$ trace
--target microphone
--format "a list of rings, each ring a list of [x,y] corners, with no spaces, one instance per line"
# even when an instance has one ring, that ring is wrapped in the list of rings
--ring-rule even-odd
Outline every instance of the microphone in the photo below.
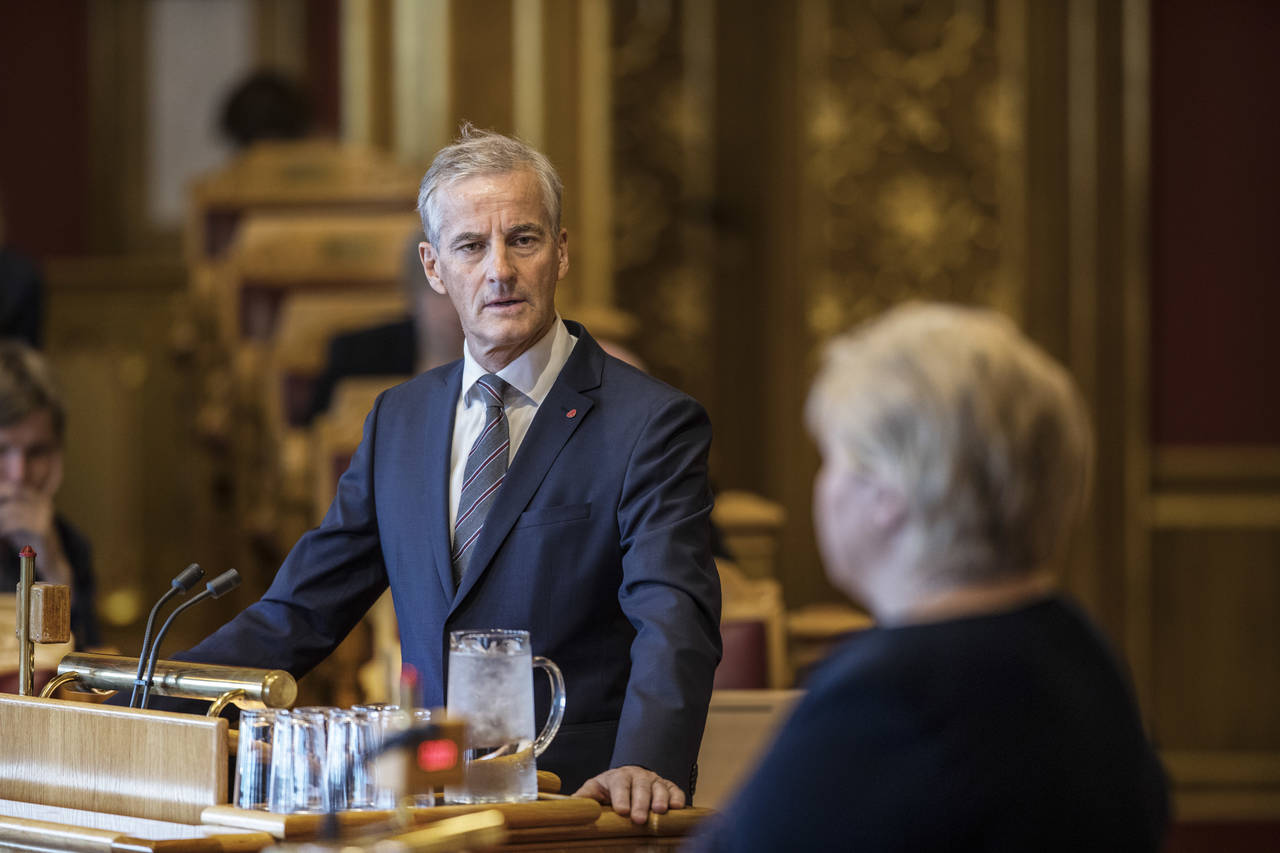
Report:
[[[154,621],[161,607],[175,595],[184,594],[192,588],[204,575],[204,571],[198,564],[193,562],[172,579],[170,588],[160,597],[151,610],[146,623],[138,661],[137,671],[128,707],[133,708],[136,702],[146,660],[148,655]]]
[[[236,569],[229,569],[206,584],[205,590],[175,608],[157,634],[148,655],[146,671],[143,681],[143,688],[139,708],[146,709],[149,700],[158,654],[163,638],[176,617],[181,613],[206,598],[218,598],[239,586],[241,579]]]

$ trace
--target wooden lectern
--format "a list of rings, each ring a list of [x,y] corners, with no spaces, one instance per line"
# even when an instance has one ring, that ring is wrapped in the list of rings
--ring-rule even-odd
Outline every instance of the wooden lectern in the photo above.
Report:
[[[296,684],[287,672],[168,661],[155,662],[153,687],[157,693],[215,700],[207,716],[113,707],[32,696],[35,644],[66,638],[46,615],[65,614],[66,597],[53,592],[33,596],[33,552],[26,548],[18,599],[20,689],[24,695],[0,694],[0,849],[191,853],[262,850],[280,840],[315,839],[324,827],[322,815],[280,815],[228,807],[229,724],[217,712],[229,702],[252,707],[289,707],[296,696]],[[567,843],[581,850],[647,849],[673,846],[701,815],[699,808],[674,811],[638,828],[591,800],[547,794],[536,802],[481,806],[448,806],[380,812],[342,812],[334,816],[341,830],[366,834],[343,842],[362,850],[434,851],[492,849],[506,840],[505,849],[557,850]],[[91,688],[130,689],[140,669],[137,658],[74,652],[64,656],[47,689],[71,680]],[[411,738],[401,747],[417,759],[406,772],[421,775],[415,782],[434,784],[456,778],[463,739],[462,722],[445,720],[434,730],[455,743],[450,764],[429,763]],[[52,606],[33,606],[39,598]]]
[[[204,808],[227,801],[228,722],[224,719],[154,711],[145,711],[50,699],[0,695],[0,792],[0,798],[160,820],[197,823]]]

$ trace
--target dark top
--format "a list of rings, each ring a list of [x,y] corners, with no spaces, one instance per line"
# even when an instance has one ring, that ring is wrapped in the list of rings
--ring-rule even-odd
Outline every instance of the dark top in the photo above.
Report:
[[[95,588],[91,548],[87,539],[63,517],[55,516],[55,524],[63,551],[72,572],[70,622],[77,649],[84,649],[100,645],[101,641],[94,604]],[[2,542],[0,546],[0,582],[6,590],[16,589],[20,576],[19,552],[25,543]],[[37,581],[44,580],[39,570],[40,558],[36,555]]]
[[[353,376],[385,376],[410,375],[414,373],[417,349],[416,334],[412,320],[407,317],[395,322],[336,336],[330,342],[325,366],[321,374],[317,377],[311,402],[305,417],[306,424],[328,409],[333,391],[340,380]]]
[[[1056,598],[1009,612],[927,625],[872,629],[848,641],[816,673],[810,689],[749,782],[727,809],[692,842],[691,849],[737,851],[817,850],[888,851],[1157,851],[1168,820],[1166,782],[1161,766],[1142,729],[1135,702],[1115,660],[1094,628],[1074,606]]]
[[[0,247],[0,337],[19,339],[36,348],[40,348],[42,337],[43,299],[43,283],[38,267],[31,260],[9,248]]]

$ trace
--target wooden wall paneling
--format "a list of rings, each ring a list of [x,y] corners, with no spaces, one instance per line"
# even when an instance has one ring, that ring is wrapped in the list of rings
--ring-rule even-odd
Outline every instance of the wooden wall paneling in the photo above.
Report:
[[[1124,530],[1123,563],[1125,568],[1124,649],[1133,672],[1138,698],[1150,721],[1152,713],[1152,578],[1151,541],[1148,533],[1150,493],[1149,366],[1150,243],[1150,10],[1147,0],[1125,0],[1119,22],[1122,41],[1122,86],[1123,100],[1120,142],[1123,152],[1123,168],[1120,231],[1122,236],[1120,289],[1123,344],[1120,372],[1123,380],[1122,482]]]
[[[449,18],[451,50],[450,58],[453,87],[451,128],[468,119],[478,127],[511,134],[514,127],[512,72],[513,39],[512,34],[512,0],[454,0]]]
[[[1135,662],[1134,676],[1141,695],[1147,667],[1140,663],[1150,630],[1141,626],[1149,593],[1143,557],[1147,484],[1141,471],[1149,447],[1141,426],[1146,418],[1145,356],[1141,353],[1145,307],[1144,231],[1146,159],[1141,138],[1134,142],[1133,112],[1141,118],[1147,108],[1141,47],[1128,34],[1130,7],[1088,0],[1057,4],[1030,4],[1011,0],[1004,19],[1023,33],[1025,105],[1025,230],[1009,229],[1006,236],[1024,239],[1020,319],[1031,336],[1069,367],[1089,407],[1096,437],[1095,481],[1083,525],[1070,539],[1064,583]]]
[[[258,66],[272,68],[284,72],[301,81],[306,73],[306,0],[254,0],[254,31],[256,42],[254,51]]]
[[[0,115],[5,116],[5,132],[0,135],[0,216],[8,215],[1,228],[5,244],[40,259],[56,254],[79,254],[88,250],[90,214],[85,191],[90,185],[89,161],[92,149],[89,131],[90,0],[75,0],[58,4],[5,3],[0,31],[0,71],[7,83],[0,87]]]
[[[1140,81],[1126,79],[1122,5],[1098,2],[1095,9],[1094,78],[1096,110],[1093,115],[1096,136],[1095,175],[1096,199],[1091,226],[1094,243],[1093,287],[1092,392],[1086,391],[1096,438],[1092,498],[1086,522],[1092,532],[1090,601],[1091,611],[1119,647],[1124,643],[1126,618],[1125,548],[1128,541],[1143,541],[1145,534],[1140,515],[1130,510],[1125,491],[1128,447],[1124,441],[1129,406],[1145,407],[1145,399],[1130,378],[1140,376],[1115,367],[1126,363],[1127,353],[1126,266],[1128,254],[1143,250],[1126,242],[1134,236],[1125,226],[1126,218],[1140,211],[1144,200],[1128,198],[1134,189],[1125,178],[1129,166],[1125,143],[1126,97],[1131,95],[1127,87],[1140,86]],[[1073,351],[1082,346],[1079,338],[1072,340]]]
[[[1066,241],[1069,246],[1065,312],[1066,348],[1063,356],[1091,412],[1099,408],[1098,343],[1099,280],[1100,266],[1097,225],[1101,198],[1098,178],[1100,89],[1099,81],[1106,71],[1099,63],[1098,7],[1092,0],[1070,4],[1067,10],[1066,47],[1067,84],[1066,101],[1067,179],[1069,198]],[[1096,503],[1091,500],[1081,527],[1071,538],[1065,584],[1094,614],[1099,612],[1102,597],[1100,567],[1104,556],[1099,550],[1099,521]]]
[[[613,162],[611,156],[613,81],[611,58],[611,8],[605,0],[583,0],[579,8],[578,48],[579,60],[578,144],[577,151],[578,175],[581,185],[577,199],[580,206],[578,251],[574,262],[578,269],[574,285],[578,301],[585,306],[612,306],[615,301],[613,252],[614,246]]]
[[[743,453],[764,457],[759,492],[785,506],[788,517],[778,544],[779,579],[784,585],[784,598],[789,608],[820,599],[839,598],[812,557],[791,550],[813,540],[811,508],[812,485],[795,474],[817,470],[817,452],[804,427],[801,414],[813,365],[804,334],[807,302],[802,298],[805,270],[797,261],[807,247],[802,151],[803,87],[807,79],[803,50],[806,42],[800,9],[790,4],[769,4],[774,7],[759,55],[769,57],[773,66],[762,89],[773,109],[765,118],[766,133],[763,140],[772,154],[770,168],[752,170],[760,176],[763,208],[757,246],[764,254],[754,256],[746,281],[758,282],[763,291],[755,300],[763,310],[757,321],[764,345],[764,384],[744,388],[743,399],[751,407],[742,417],[760,421],[760,446],[744,448]],[[764,418],[759,417],[761,401],[751,399],[762,387],[766,396]],[[726,357],[721,364],[736,363]]]
[[[803,424],[803,411],[809,385],[818,364],[810,330],[814,301],[814,278],[830,275],[823,235],[828,227],[822,212],[825,205],[819,182],[831,169],[829,147],[814,144],[816,135],[828,133],[834,124],[822,114],[820,98],[829,98],[830,25],[827,0],[805,0],[799,6],[796,27],[796,112],[794,151],[798,224],[794,247],[794,279],[789,283],[790,297],[785,305],[776,305],[784,324],[784,340],[777,352],[779,363],[773,388],[778,416],[773,420],[775,452],[787,461],[774,467],[775,493],[788,512],[788,523],[781,532],[779,551],[790,565],[779,565],[786,599],[790,608],[839,596],[825,580],[812,524],[812,482],[820,463],[818,451]]]
[[[340,0],[307,0],[304,8],[306,84],[315,108],[316,131],[328,138],[337,138],[341,124],[341,89]]]
[[[708,329],[717,376],[704,400],[716,429],[712,447],[712,472],[719,488],[774,493],[767,479],[772,454],[760,451],[768,446],[773,407],[764,403],[777,397],[774,383],[780,360],[770,349],[796,337],[785,333],[788,308],[798,284],[790,263],[794,236],[794,167],[782,146],[795,129],[795,44],[793,7],[760,0],[738,2],[720,1],[715,10],[714,156],[712,206],[707,212],[714,243],[710,258],[714,265],[713,312]]]
[[[1166,528],[1154,532],[1153,563],[1157,568],[1153,578],[1154,645],[1156,652],[1152,674],[1156,738],[1166,750],[1271,752],[1280,759],[1280,646],[1280,523],[1267,528]],[[1269,781],[1280,788],[1280,774]]]
[[[201,563],[211,575],[229,568],[235,531],[221,527],[205,485],[213,477],[190,429],[196,404],[195,391],[170,353],[168,337],[177,301],[184,287],[184,273],[177,261],[110,259],[51,262],[48,266],[48,351],[64,391],[68,417],[65,476],[57,507],[91,539],[98,582],[98,607],[106,642],[129,652],[136,648],[146,610],[176,572],[193,560]],[[179,648],[203,636],[246,601],[236,602],[234,593],[223,603],[194,613],[175,626],[168,648]]]
[[[145,0],[92,0],[89,9],[89,87],[90,182],[88,190],[90,213],[90,248],[99,253],[148,249],[145,208],[147,5]]]
[[[1151,513],[1153,666],[1151,676],[1155,732],[1176,785],[1178,813],[1187,820],[1280,820],[1280,630],[1280,448],[1164,446],[1153,455]]]
[[[580,110],[580,52],[575,47],[581,38],[579,5],[577,0],[543,0],[542,49],[543,87],[542,150],[553,162],[565,185],[562,220],[562,226],[568,230],[571,265],[567,280],[560,285],[568,293],[574,293],[580,272],[577,263],[583,213],[581,202],[584,190],[578,154]]]
[[[1241,1],[1215,6],[1209,15],[1201,4],[1184,0],[1165,0],[1152,4],[1152,272],[1152,435],[1157,442],[1212,445],[1280,443],[1280,395],[1262,392],[1280,371],[1280,348],[1275,345],[1274,318],[1280,315],[1280,260],[1274,242],[1280,220],[1272,189],[1280,184],[1280,118],[1267,81],[1280,76],[1280,58],[1273,35],[1280,25],[1280,4]]]

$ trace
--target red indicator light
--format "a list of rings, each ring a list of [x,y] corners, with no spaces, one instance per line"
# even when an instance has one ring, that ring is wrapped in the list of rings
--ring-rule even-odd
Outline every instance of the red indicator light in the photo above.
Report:
[[[421,743],[418,748],[418,765],[423,771],[432,772],[448,769],[457,765],[458,759],[458,748],[455,742],[447,739],[443,740],[428,740]]]

